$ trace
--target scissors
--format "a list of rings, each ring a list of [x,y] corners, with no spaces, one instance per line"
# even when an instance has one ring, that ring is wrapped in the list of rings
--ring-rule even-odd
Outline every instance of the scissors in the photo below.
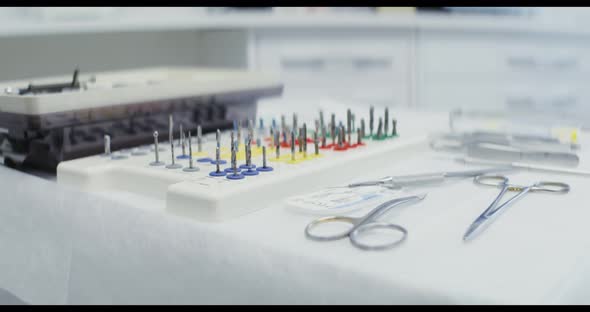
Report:
[[[375,220],[391,209],[402,204],[425,199],[426,194],[417,195],[389,200],[379,205],[363,217],[355,218],[343,216],[333,216],[318,218],[307,225],[305,229],[305,235],[310,239],[320,241],[329,241],[342,239],[348,237],[353,245],[358,248],[365,250],[382,250],[390,248],[400,244],[406,239],[408,231],[403,227],[396,224],[380,222]],[[377,244],[370,244],[363,242],[362,237],[363,233],[373,232],[384,229],[396,232],[401,232],[402,236],[394,241]],[[326,224],[335,222],[344,223],[348,223],[352,225],[349,229],[339,233],[326,235],[318,234],[314,234],[313,230],[321,227]]]
[[[546,192],[555,194],[560,193],[564,194],[569,192],[570,186],[567,184],[559,182],[546,182],[540,181],[528,186],[522,186],[509,184],[509,180],[507,177],[500,175],[481,175],[474,178],[474,183],[487,186],[500,187],[501,191],[487,209],[480,215],[476,219],[469,227],[463,237],[464,242],[468,240],[476,235],[478,229],[483,230],[482,225],[489,224],[488,220],[494,216],[504,208],[508,207],[509,205],[529,192]],[[498,204],[507,191],[519,192],[499,206]]]

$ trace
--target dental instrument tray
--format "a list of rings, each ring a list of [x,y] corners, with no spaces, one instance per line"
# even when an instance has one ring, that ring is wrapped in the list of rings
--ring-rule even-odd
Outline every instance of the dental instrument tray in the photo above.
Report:
[[[231,128],[233,121],[255,119],[257,100],[264,97],[281,95],[283,86],[275,77],[250,72],[182,67],[156,67],[132,70],[90,73],[79,73],[77,68],[72,76],[65,76],[6,82],[0,83],[0,153],[3,157],[5,165],[20,169],[33,169],[54,172],[60,162],[101,153],[103,149],[103,136],[109,135],[113,149],[126,149],[150,143],[153,139],[153,131],[157,130],[163,135],[167,135],[167,121],[170,114],[188,131],[196,129],[199,124],[204,133]]]

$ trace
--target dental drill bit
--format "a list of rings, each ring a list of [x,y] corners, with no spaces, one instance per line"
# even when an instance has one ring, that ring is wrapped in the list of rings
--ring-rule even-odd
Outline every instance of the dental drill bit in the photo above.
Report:
[[[235,146],[232,146],[231,151],[231,165],[233,173],[233,175],[238,175],[237,158]]]
[[[364,138],[365,134],[365,122],[364,118],[361,118],[361,128],[360,126],[361,132],[361,134]]]
[[[376,139],[381,139],[382,135],[382,133],[383,123],[382,118],[379,118],[377,133],[376,137],[378,138]]]
[[[219,150],[220,146],[220,138],[221,134],[220,133],[220,129],[217,129],[216,132],[216,146]],[[232,134],[233,136],[233,131]]]
[[[326,126],[322,127],[322,135],[321,133],[322,139],[321,137],[322,143],[322,148],[326,148],[326,127],[324,127]]]
[[[352,118],[352,114],[350,109],[347,109],[347,128],[346,126],[347,140],[348,144],[351,144],[351,136]]]
[[[392,136],[397,136],[397,121],[398,120],[394,119],[392,121]]]
[[[189,167],[183,169],[183,171],[188,172],[194,172],[199,171],[199,168],[194,166],[193,162],[192,149],[192,138],[190,130],[188,133],[188,138],[189,156]]]
[[[307,130],[306,123],[303,123],[302,132],[302,136],[303,152],[303,156],[306,157],[307,155]]]
[[[248,138],[248,142],[246,144],[246,164],[247,170],[242,172],[243,175],[250,176],[257,175],[260,173],[254,168],[257,167],[253,164],[252,163],[251,142],[251,138]]]
[[[242,130],[241,123],[242,122],[238,121],[237,136],[237,140],[235,144],[237,144],[239,146],[242,136]],[[237,153],[237,148],[236,151]]]
[[[371,137],[373,136],[374,124],[374,107],[372,106],[370,107],[369,124],[370,135]]]
[[[221,170],[220,167],[220,148],[218,145],[216,148],[216,152],[215,156],[216,162],[215,161],[216,166],[216,170],[212,172],[209,173],[210,176],[217,177],[225,176],[226,174],[226,172]]]
[[[356,117],[354,113],[352,114],[351,115],[351,125],[352,123],[351,131],[355,132],[354,131],[355,128],[356,130],[356,123],[355,125]]]
[[[298,127],[298,121],[297,114],[294,113],[293,116],[293,122],[292,127],[293,131],[297,132],[294,134],[298,135],[297,131],[299,130]]]
[[[265,172],[272,171],[273,169],[273,168],[267,165],[266,148],[266,146],[263,146],[262,149],[262,167],[259,167],[255,170]]]
[[[315,156],[318,156],[319,154],[319,150],[318,135],[317,131],[313,133],[314,148],[314,152]]]
[[[165,167],[168,169],[178,169],[182,167],[180,164],[176,164],[175,162],[174,145],[174,141],[172,140],[170,140],[171,154],[171,163]]]
[[[177,169],[183,167],[179,164],[176,164],[175,161],[174,147],[173,124],[173,119],[172,115],[169,115],[169,140],[171,148],[171,163],[165,167],[168,169]]]
[[[182,155],[181,155],[182,157],[186,156],[186,140],[185,135],[183,131],[181,131],[180,134],[181,141]]]
[[[154,131],[153,135],[154,139],[154,144],[155,160],[149,164],[152,166],[160,166],[164,165],[164,162],[161,162],[159,159],[159,149],[158,144],[159,146],[158,137],[158,131]]]
[[[339,148],[343,148],[344,134],[344,127],[342,126],[339,127],[338,136],[338,146]]]
[[[237,163],[237,155],[236,157],[237,150],[232,138],[231,147],[231,171],[232,173],[226,176],[226,178],[232,180],[237,180],[245,178],[243,177],[245,176],[240,173],[239,174]]]
[[[336,127],[335,118],[335,114],[332,113],[331,116],[330,130],[330,134],[332,139],[332,146],[336,145],[335,144],[336,134]]]
[[[362,133],[360,128],[357,128],[357,146],[361,146],[362,144]]]
[[[302,153],[303,151],[303,133],[302,129],[300,129],[297,142],[298,144],[299,153]]]
[[[294,161],[295,161],[295,133],[292,129],[291,134],[291,143],[292,141],[291,148],[291,160]]]
[[[200,125],[198,125],[197,128],[197,151],[198,153],[202,153],[202,129]],[[190,133],[189,131],[189,135],[190,137]],[[191,155],[193,154],[189,151],[191,154]],[[190,139],[189,140],[190,142]]]
[[[220,167],[220,147],[218,147],[220,146],[216,147],[216,172],[219,173],[221,172]]]
[[[189,158],[186,152],[186,148],[188,145],[188,138],[186,134],[187,133],[181,132],[181,142],[182,154],[178,156],[177,155],[177,159],[187,159]]]
[[[275,146],[276,152],[275,150],[276,155],[276,159],[278,160],[280,156],[280,149],[279,134],[277,133],[275,133]]]
[[[323,128],[325,124],[324,123],[324,114],[322,110],[319,111],[319,115],[320,121],[319,119],[320,124],[320,128]]]
[[[184,141],[184,136],[183,127],[182,123],[180,123],[179,128],[179,132],[178,147],[182,147],[183,156],[185,153],[184,148],[185,150]]]
[[[389,128],[389,112],[388,108],[385,108],[384,117],[384,124],[383,131],[385,136],[387,136]]]
[[[170,113],[169,118],[169,141],[172,142],[173,142],[173,117]]]
[[[250,169],[252,165],[251,162],[251,140],[249,137],[245,145],[245,151],[246,165],[248,169]]]
[[[234,131],[231,131],[230,134],[230,140],[231,148],[232,148],[237,150],[236,145],[237,147],[237,141],[236,143]],[[231,151],[231,150],[230,148],[230,153]]]

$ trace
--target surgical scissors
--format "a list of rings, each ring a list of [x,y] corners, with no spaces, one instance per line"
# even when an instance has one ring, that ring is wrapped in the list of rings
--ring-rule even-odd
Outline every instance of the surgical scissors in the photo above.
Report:
[[[489,224],[488,220],[509,205],[529,192],[567,193],[570,189],[569,185],[561,182],[546,182],[540,181],[528,186],[522,186],[509,184],[509,180],[507,177],[500,175],[481,175],[474,178],[474,183],[481,185],[489,186],[500,187],[501,191],[487,209],[483,211],[483,213],[477,217],[469,227],[463,237],[463,240],[466,241],[473,237],[478,229],[483,230],[482,225]],[[498,205],[500,201],[507,191],[514,191],[518,193],[500,205]]]
[[[350,241],[354,246],[364,250],[381,250],[390,248],[400,244],[406,239],[408,231],[405,228],[397,224],[380,222],[374,221],[379,217],[391,209],[399,205],[410,202],[424,199],[427,194],[410,196],[387,201],[381,204],[364,216],[359,218],[355,218],[343,216],[333,216],[318,218],[307,225],[305,229],[305,235],[310,239],[320,241],[328,241],[337,240],[349,237]],[[401,237],[392,241],[378,244],[370,244],[363,242],[360,237],[362,233],[373,232],[380,229],[384,229],[401,232]],[[313,230],[318,228],[328,223],[337,223],[335,222],[348,223],[352,225],[349,229],[339,233],[330,235],[314,234]]]

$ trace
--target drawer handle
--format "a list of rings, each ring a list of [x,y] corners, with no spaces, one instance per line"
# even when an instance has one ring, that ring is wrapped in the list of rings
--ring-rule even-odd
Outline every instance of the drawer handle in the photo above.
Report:
[[[389,59],[367,58],[349,58],[327,57],[325,58],[293,59],[282,59],[281,64],[282,68],[289,69],[323,70],[329,67],[342,69],[343,68],[350,70],[360,71],[377,70],[390,69],[392,66],[392,61]]]
[[[392,66],[392,61],[388,59],[370,59],[366,58],[368,59],[359,59],[353,60],[354,66],[357,70],[379,69],[390,69]]]
[[[533,57],[527,56],[520,57],[516,56],[512,56],[514,57],[508,57],[507,60],[507,64],[512,67],[525,68],[532,68],[537,66],[537,62]]]
[[[316,70],[325,67],[325,61],[321,59],[285,59],[281,61],[281,64],[282,68],[291,69],[311,69]]]
[[[570,97],[564,97],[556,98],[551,101],[551,105],[555,107],[562,107],[562,108],[575,106],[577,101],[575,97]]]
[[[550,66],[554,68],[561,69],[576,68],[578,65],[578,60],[573,58],[569,58],[567,59],[557,60],[551,63]]]
[[[535,101],[530,97],[511,97],[506,99],[506,104],[509,108],[524,109],[528,109],[532,108],[535,104]]]
[[[578,60],[574,58],[570,58],[560,59],[553,61],[541,62],[532,57],[525,57],[527,56],[520,57],[515,56],[515,57],[507,57],[507,63],[510,67],[519,68],[535,68],[539,67],[544,68],[551,68],[563,70],[564,69],[570,69],[574,68],[578,66]]]

